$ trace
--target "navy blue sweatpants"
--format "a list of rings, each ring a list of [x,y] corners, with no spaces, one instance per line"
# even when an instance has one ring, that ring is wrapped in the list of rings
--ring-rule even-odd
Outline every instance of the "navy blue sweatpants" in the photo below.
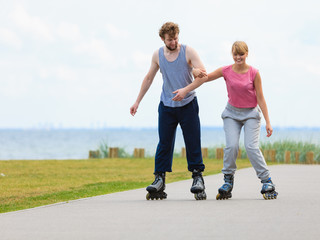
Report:
[[[196,97],[189,103],[182,107],[166,107],[161,101],[158,110],[159,113],[158,124],[159,142],[157,148],[155,159],[155,173],[164,172],[172,172],[172,164],[175,140],[177,125],[180,124],[185,142],[186,150],[186,154],[188,165],[188,170],[192,172],[195,168],[203,171],[205,167],[203,163],[201,150],[200,131],[199,109]]]

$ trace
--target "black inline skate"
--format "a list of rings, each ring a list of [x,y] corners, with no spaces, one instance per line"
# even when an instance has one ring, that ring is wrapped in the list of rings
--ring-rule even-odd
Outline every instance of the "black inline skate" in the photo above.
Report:
[[[261,183],[263,184],[262,188],[261,193],[263,196],[265,200],[269,200],[276,199],[278,194],[275,190],[275,185],[272,183],[271,178],[266,179],[268,180],[262,180]]]
[[[196,200],[206,200],[207,197],[205,191],[204,191],[205,189],[204,180],[202,176],[202,172],[199,170],[193,170],[192,176],[193,180],[193,182],[190,191],[193,193]]]
[[[225,182],[218,190],[219,193],[217,194],[216,199],[219,200],[223,200],[228,199],[232,197],[232,193],[231,193],[233,188],[234,180],[234,175],[230,174],[225,174],[224,176],[224,180]]]
[[[146,199],[148,200],[152,199],[151,200],[157,199],[155,200],[161,199],[159,200],[165,199],[167,198],[167,194],[164,192],[165,188],[165,173],[155,173],[155,179],[153,183],[146,188],[146,189],[148,192],[146,196]]]

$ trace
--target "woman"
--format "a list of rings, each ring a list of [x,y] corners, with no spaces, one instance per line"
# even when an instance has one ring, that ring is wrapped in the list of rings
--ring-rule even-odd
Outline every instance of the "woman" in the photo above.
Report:
[[[222,199],[227,199],[232,197],[231,191],[233,190],[234,176],[236,169],[236,160],[239,148],[239,138],[242,127],[244,127],[244,142],[247,154],[250,161],[263,185],[261,192],[265,199],[276,199],[278,194],[275,190],[275,186],[272,182],[269,173],[265,160],[259,148],[259,141],[261,122],[261,110],[267,124],[266,125],[267,137],[271,137],[273,130],[269,118],[268,111],[265,99],[263,95],[261,80],[258,70],[247,64],[246,59],[248,55],[248,47],[246,43],[241,41],[236,41],[232,47],[232,53],[234,64],[222,67],[209,74],[208,73],[208,82],[224,76],[226,83],[228,95],[228,102],[226,107],[222,114],[226,139],[226,147],[224,150],[224,162],[222,171],[225,183],[218,191],[217,200]],[[175,92],[182,97],[188,92],[197,87],[193,83],[186,87]],[[202,73],[199,69],[194,69],[193,73],[195,77]]]

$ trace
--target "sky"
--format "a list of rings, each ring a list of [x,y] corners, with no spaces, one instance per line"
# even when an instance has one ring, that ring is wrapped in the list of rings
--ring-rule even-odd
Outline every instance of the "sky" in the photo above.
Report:
[[[157,73],[152,85],[139,106],[136,116],[132,117],[129,113],[129,109],[136,100],[143,79],[149,69],[153,52],[164,45],[157,33],[162,24],[168,21],[178,23],[180,27],[179,42],[193,47],[198,53],[208,72],[233,63],[230,51],[233,41],[244,40],[249,45],[249,56],[246,62],[258,69],[261,75],[264,94],[268,106],[271,123],[274,127],[320,127],[320,112],[318,106],[320,102],[320,64],[318,58],[320,54],[320,17],[319,13],[320,2],[316,0],[295,1],[249,0],[201,0],[197,1],[183,0],[139,0],[135,1],[123,0],[112,1],[104,0],[57,0],[53,1],[33,0],[10,1],[0,0],[1,5],[0,14],[0,128],[97,128],[126,127],[130,128],[157,127],[158,109],[162,84],[161,72]],[[200,109],[200,118],[202,126],[222,126],[221,114],[227,102],[227,94],[224,79],[220,79],[203,85],[196,90]]]

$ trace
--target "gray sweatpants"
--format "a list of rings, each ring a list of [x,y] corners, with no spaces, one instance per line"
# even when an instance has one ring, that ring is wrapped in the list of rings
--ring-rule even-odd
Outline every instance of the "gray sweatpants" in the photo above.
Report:
[[[238,108],[234,107],[228,103],[226,107],[221,116],[223,120],[224,124],[224,128],[226,140],[226,146],[224,150],[224,159],[222,173],[225,174],[234,174],[237,168],[236,164],[236,160],[239,148],[239,143],[240,133],[243,126],[244,126],[244,142],[247,154],[250,161],[259,179],[264,180],[269,179],[269,171],[267,165],[263,156],[259,148],[259,142],[261,122],[261,111],[258,107],[252,108]]]

